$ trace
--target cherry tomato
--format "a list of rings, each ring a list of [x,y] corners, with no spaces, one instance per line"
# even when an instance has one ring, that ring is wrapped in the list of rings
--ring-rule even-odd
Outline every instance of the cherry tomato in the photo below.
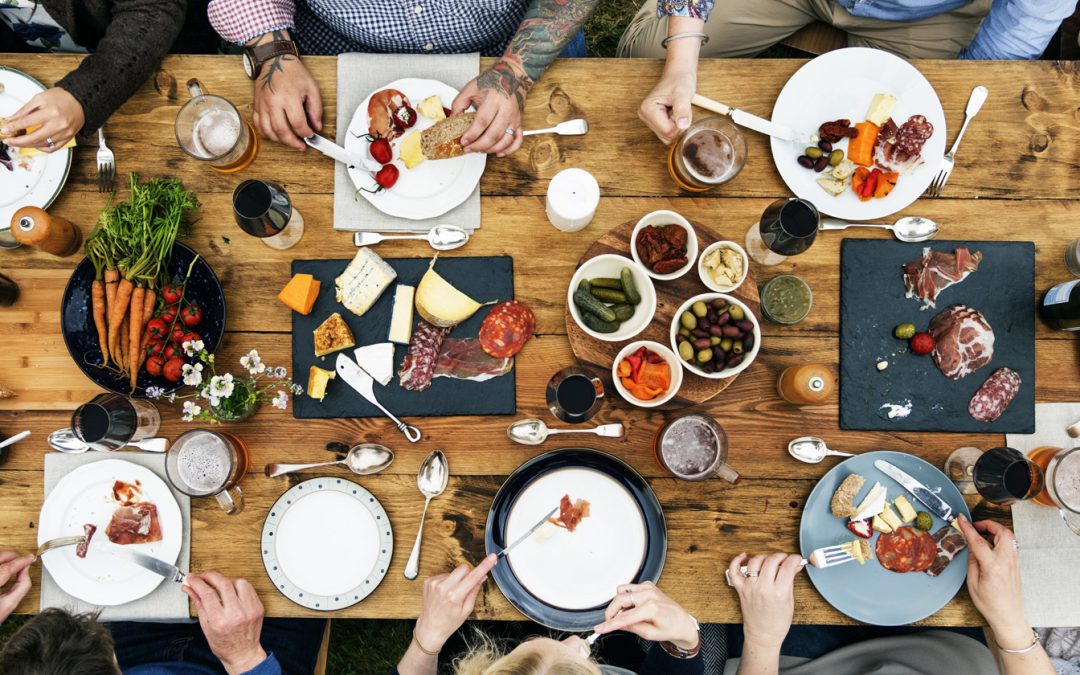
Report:
[[[162,318],[158,317],[159,318],[153,318],[148,322],[145,330],[149,333],[150,339],[159,341],[164,339],[168,330],[168,325]]]
[[[170,343],[164,347],[162,354],[166,360],[176,357],[181,357],[185,355],[179,346]]]
[[[376,173],[374,177],[381,189],[389,189],[395,184],[399,177],[399,169],[394,164],[387,164]]]
[[[198,306],[193,304],[184,308],[181,312],[180,316],[184,325],[188,327],[193,327],[199,324],[202,318],[202,309]]]
[[[392,161],[393,156],[392,149],[388,140],[384,138],[378,138],[371,143],[370,148],[370,153],[375,160],[382,164],[386,164]]]
[[[180,284],[168,283],[162,291],[162,297],[165,302],[170,305],[179,302],[183,293],[183,288]]]
[[[169,382],[177,382],[181,380],[182,376],[182,369],[185,362],[182,358],[174,357],[167,360],[164,364],[162,370],[163,375]]]
[[[192,331],[184,333],[180,342],[180,346],[181,345],[186,342],[193,342],[197,341],[201,339],[198,333]]]
[[[167,345],[162,341],[151,341],[146,348],[147,356],[149,357],[162,355]]]
[[[181,345],[184,339],[185,333],[184,327],[181,325],[175,325],[170,337],[171,342],[177,345]]]
[[[166,363],[166,359],[159,355],[152,355],[146,360],[145,368],[150,375],[156,377],[162,375],[163,369]]]
[[[178,309],[178,303],[166,306],[159,316],[166,324],[168,326],[172,325],[177,315]]]

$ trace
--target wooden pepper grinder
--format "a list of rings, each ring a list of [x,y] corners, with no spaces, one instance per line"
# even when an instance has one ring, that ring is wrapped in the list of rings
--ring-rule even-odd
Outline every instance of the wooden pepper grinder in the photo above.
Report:
[[[51,216],[42,209],[34,206],[19,208],[12,217],[11,226],[12,236],[22,244],[36,247],[48,253],[61,257],[66,257],[75,253],[80,249],[82,242],[81,232],[69,221],[58,216]]]
[[[782,398],[790,403],[798,405],[812,405],[824,403],[828,399],[835,387],[835,378],[829,368],[820,364],[805,364],[807,365],[789,367],[781,373],[777,383],[777,391]]]

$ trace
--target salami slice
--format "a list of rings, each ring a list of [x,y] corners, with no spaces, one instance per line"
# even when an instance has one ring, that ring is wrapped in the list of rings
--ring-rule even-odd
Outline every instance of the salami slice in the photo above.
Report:
[[[936,545],[932,537],[927,533],[910,526],[903,526],[890,533],[880,535],[876,544],[876,555],[882,566],[891,571],[901,573],[925,570],[932,564],[936,556]]]
[[[927,532],[914,528],[914,530],[917,534],[916,545],[916,554],[914,564],[912,571],[917,572],[921,572],[927,570],[933,563],[937,555],[937,549],[936,544],[932,536]]]
[[[431,383],[438,355],[443,342],[451,329],[437,327],[421,319],[413,332],[406,355],[399,371],[400,386],[404,389],[411,391],[422,391],[428,388]]]
[[[999,368],[992,373],[977,391],[969,402],[968,411],[972,418],[978,421],[990,423],[996,421],[1004,412],[1019,391],[1022,383],[1020,375],[1014,370],[1007,368]]]
[[[901,172],[913,167],[920,159],[923,146],[933,133],[933,125],[922,115],[913,115],[902,125],[897,128],[890,119],[883,127],[879,135],[875,156],[876,163],[884,169]]]
[[[520,301],[513,299],[494,305],[478,330],[478,339],[481,346],[488,355],[498,358],[507,358],[515,356],[532,336],[536,326],[535,316],[530,308]]]

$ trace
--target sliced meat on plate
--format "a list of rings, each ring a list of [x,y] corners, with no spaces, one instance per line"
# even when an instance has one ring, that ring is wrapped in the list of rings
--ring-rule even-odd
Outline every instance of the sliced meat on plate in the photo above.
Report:
[[[573,532],[584,518],[588,517],[590,513],[590,506],[589,502],[583,499],[579,499],[572,501],[568,495],[564,495],[560,501],[560,512],[558,518],[549,518],[548,522],[564,528],[569,532]]]
[[[928,331],[937,343],[930,355],[939,369],[948,379],[958,380],[964,378],[989,363],[993,357],[994,333],[986,318],[978,311],[965,305],[955,304],[944,309],[931,320]]]
[[[880,535],[876,544],[876,555],[882,566],[891,571],[901,573],[927,570],[935,559],[935,545],[929,534],[910,526],[903,526],[890,533]]]
[[[926,570],[927,574],[933,577],[939,576],[959,553],[967,547],[966,540],[961,532],[950,525],[946,525],[933,534],[933,538],[936,548],[936,556],[930,567]]]
[[[993,372],[971,399],[967,410],[973,419],[988,423],[996,421],[1004,412],[1019,391],[1022,383],[1020,375],[1014,370],[1007,368],[999,368]]]
[[[878,136],[874,159],[876,164],[884,170],[899,172],[904,172],[914,167],[920,163],[922,149],[925,143],[933,134],[933,125],[922,115],[913,115],[904,124],[899,127],[890,119],[882,126]]]
[[[112,543],[120,545],[140,544],[154,542],[162,540],[162,535],[155,504],[148,502],[141,502],[130,506],[122,506],[116,509],[106,530],[106,535]]]
[[[428,388],[434,375],[435,366],[443,343],[451,329],[437,327],[421,319],[413,332],[409,344],[407,353],[402,362],[399,372],[399,383],[402,388],[411,391],[422,391]]]
[[[902,265],[907,298],[917,297],[931,307],[935,307],[935,302],[938,296],[945,288],[961,282],[978,269],[983,256],[981,252],[971,252],[965,247],[957,247],[954,253],[933,250],[929,247],[925,247],[920,258],[910,261]]]
[[[97,530],[96,525],[90,524],[84,524],[83,528],[86,539],[84,542],[76,545],[75,555],[80,558],[85,558],[87,554],[91,539]]]
[[[434,366],[433,377],[448,377],[480,382],[504,375],[512,370],[514,362],[513,358],[496,358],[486,353],[479,340],[471,338],[464,339],[456,338],[447,338],[443,342]]]

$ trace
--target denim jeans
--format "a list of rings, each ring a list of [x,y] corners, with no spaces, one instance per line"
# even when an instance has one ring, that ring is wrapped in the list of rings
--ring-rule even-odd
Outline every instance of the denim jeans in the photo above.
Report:
[[[584,33],[583,29],[578,31],[568,44],[564,48],[560,55],[561,58],[583,58],[588,57]]]

